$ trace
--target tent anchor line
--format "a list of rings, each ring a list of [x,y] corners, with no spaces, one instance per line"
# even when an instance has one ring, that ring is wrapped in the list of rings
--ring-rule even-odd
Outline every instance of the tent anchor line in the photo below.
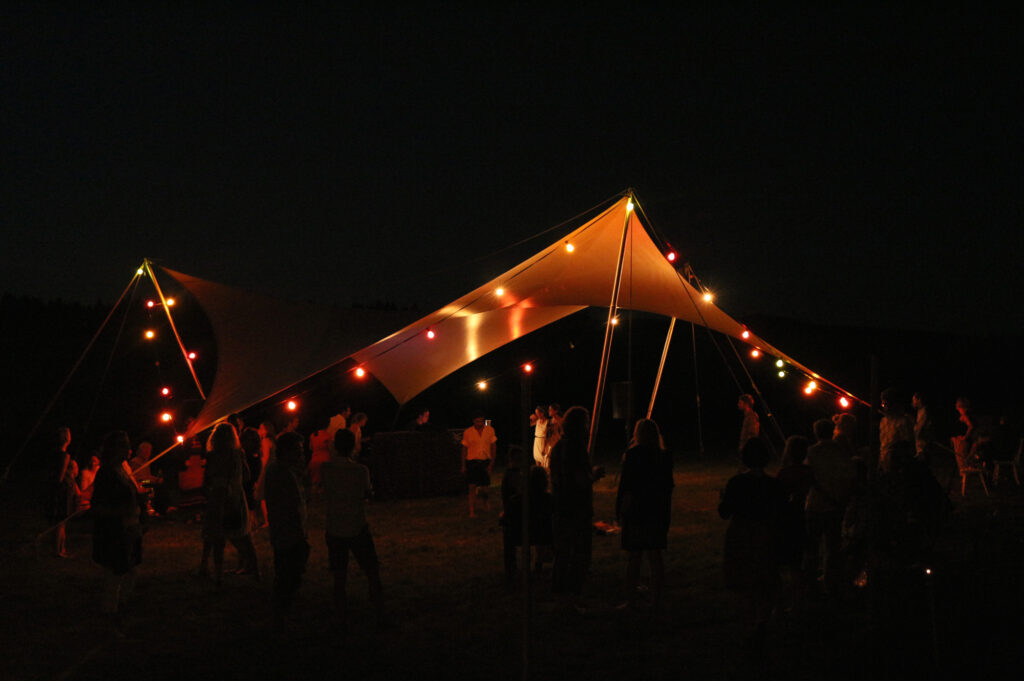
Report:
[[[6,482],[14,463],[24,451],[61,396],[82,363],[93,347],[111,318],[126,296],[137,283],[142,271],[137,271],[119,297],[65,378],[33,426],[24,440],[7,465],[0,482]]]

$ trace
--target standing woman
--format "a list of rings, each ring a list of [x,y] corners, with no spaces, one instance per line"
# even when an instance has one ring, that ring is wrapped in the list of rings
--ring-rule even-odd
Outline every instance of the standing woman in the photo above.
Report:
[[[545,457],[546,451],[546,439],[548,424],[548,419],[543,406],[537,406],[534,411],[530,416],[530,423],[534,430],[534,436],[533,457],[536,464],[547,467],[547,461]]]
[[[241,573],[258,575],[257,557],[249,531],[249,516],[244,487],[244,480],[247,469],[234,426],[226,422],[218,425],[210,436],[204,482],[207,500],[203,523],[203,555],[199,574],[206,574],[207,558],[212,552],[214,567],[214,581],[219,586],[222,580],[225,542],[229,538],[238,550],[242,561]]]
[[[91,512],[94,518],[93,547],[93,560],[108,570],[103,589],[102,611],[112,616],[116,624],[121,605],[130,595],[135,583],[137,566],[141,563],[142,537],[140,522],[140,501],[136,485],[125,470],[123,464],[131,454],[128,434],[123,431],[113,431],[105,436],[100,451],[101,465],[96,475],[91,503]]]
[[[654,607],[659,608],[664,582],[663,553],[666,547],[670,520],[672,491],[674,486],[671,455],[665,451],[659,428],[653,420],[642,419],[637,422],[631,447],[624,453],[616,502],[616,515],[622,528],[622,548],[629,553],[627,580],[630,601],[637,596],[642,559],[646,553],[651,569],[651,591]]]
[[[593,473],[588,451],[589,415],[585,408],[576,405],[567,411],[561,424],[561,437],[551,450],[549,459],[553,506],[552,519],[554,560],[552,572],[552,592],[578,599],[581,595],[583,583],[590,564],[592,547],[593,487]],[[581,603],[575,603],[578,609],[583,607]]]
[[[259,527],[264,528],[268,527],[267,507],[264,492],[266,468],[276,458],[275,453],[276,443],[275,428],[272,422],[268,420],[260,424],[258,431],[260,437],[261,465],[260,472],[254,487],[254,498],[259,502],[262,515]]]

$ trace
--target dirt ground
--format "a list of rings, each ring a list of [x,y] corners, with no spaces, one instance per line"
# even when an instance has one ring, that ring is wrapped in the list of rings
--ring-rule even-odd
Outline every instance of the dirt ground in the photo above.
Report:
[[[138,586],[125,612],[124,635],[119,635],[97,615],[102,572],[90,561],[89,523],[77,521],[70,529],[71,560],[54,558],[48,540],[37,547],[31,539],[46,526],[28,485],[15,482],[0,488],[3,635],[0,639],[0,679],[127,679],[153,681],[224,678],[263,679],[338,677],[369,679],[522,679],[525,658],[530,679],[847,679],[935,677],[1017,678],[1023,660],[1024,491],[1005,477],[988,498],[978,486],[953,495],[955,509],[930,563],[931,577],[918,568],[882,584],[872,584],[839,602],[815,596],[791,609],[780,608],[773,621],[764,658],[752,658],[741,644],[740,604],[722,587],[721,550],[726,523],[717,516],[718,492],[735,469],[726,457],[678,464],[667,560],[667,592],[663,611],[615,608],[624,598],[625,557],[617,535],[595,536],[593,563],[586,594],[590,607],[582,614],[549,596],[542,578],[532,601],[528,638],[524,636],[524,597],[504,587],[497,497],[483,517],[469,519],[463,497],[373,503],[368,514],[381,559],[389,626],[379,631],[373,625],[362,573],[350,568],[350,629],[344,637],[333,628],[321,509],[315,502],[310,509],[312,556],[288,631],[276,636],[269,628],[269,591],[273,567],[266,529],[255,534],[264,575],[262,581],[228,574],[222,587],[194,576],[201,548],[200,527],[185,514],[152,522],[147,533]],[[596,486],[596,520],[613,521],[614,470]],[[233,567],[235,556],[229,547],[226,563]]]

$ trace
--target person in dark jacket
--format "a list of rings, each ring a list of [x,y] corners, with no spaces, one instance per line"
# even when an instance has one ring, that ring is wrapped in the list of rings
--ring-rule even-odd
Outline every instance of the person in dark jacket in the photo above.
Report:
[[[627,584],[630,599],[636,598],[642,560],[647,555],[651,570],[651,592],[655,608],[659,607],[664,581],[663,553],[667,545],[667,536],[670,522],[672,490],[674,486],[671,455],[665,451],[660,431],[654,420],[642,419],[636,423],[632,446],[624,453],[616,501],[616,517],[622,529],[622,548],[628,552]]]

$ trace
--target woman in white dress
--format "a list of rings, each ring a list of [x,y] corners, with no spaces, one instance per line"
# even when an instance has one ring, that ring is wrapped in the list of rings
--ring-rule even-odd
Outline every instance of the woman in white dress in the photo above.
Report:
[[[544,407],[538,405],[535,410],[530,416],[530,423],[534,428],[534,433],[533,456],[537,464],[547,468],[546,449],[546,441],[548,422]]]

